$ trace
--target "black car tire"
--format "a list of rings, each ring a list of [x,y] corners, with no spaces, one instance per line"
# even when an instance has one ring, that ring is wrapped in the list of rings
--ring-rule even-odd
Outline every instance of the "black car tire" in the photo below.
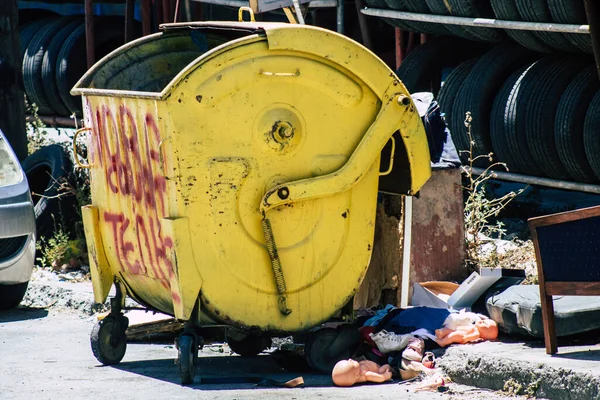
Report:
[[[42,148],[23,160],[22,166],[28,180],[32,194],[38,236],[47,237],[58,227],[62,224],[68,229],[73,227],[77,218],[76,201],[75,196],[60,190],[60,184],[65,183],[74,186],[73,177],[73,167],[71,159],[61,146],[55,144]]]
[[[433,92],[436,97],[440,89],[440,84],[442,69],[446,67],[453,67],[468,59],[482,54],[488,47],[484,44],[468,42],[459,38],[447,37],[435,38],[419,46],[410,52],[404,60],[396,72],[397,75],[402,81],[410,93],[426,91]]]
[[[466,128],[463,122],[466,112],[471,112],[472,119],[471,128],[472,139],[474,143],[472,158],[490,153],[492,149],[489,131],[489,119],[493,103],[505,80],[517,70],[535,59],[538,55],[522,47],[510,44],[495,47],[480,58],[465,81],[458,93],[452,109],[451,131],[466,132]],[[474,163],[478,166],[486,166],[490,164],[487,159],[481,158]]]
[[[0,309],[11,309],[17,307],[20,303],[24,297],[28,286],[28,282],[16,284],[6,285],[0,285]]]
[[[70,17],[62,17],[60,18],[55,18],[50,22],[41,27],[32,38],[25,52],[23,59],[23,80],[27,96],[30,102],[37,105],[39,114],[44,115],[52,115],[55,109],[50,105],[57,100],[46,97],[45,87],[42,75],[42,64],[44,56],[49,45],[52,40],[61,29],[73,19]]]
[[[534,22],[552,22],[552,17],[546,0],[517,0],[516,4],[523,21]],[[535,35],[537,36],[547,44],[558,50],[577,53],[579,50],[567,40],[563,33],[553,32],[534,31]]]
[[[598,126],[600,126],[600,92],[598,92],[592,100],[586,114],[584,125],[584,146],[588,161],[596,176],[600,179],[600,135],[598,135]]]
[[[579,181],[586,182],[597,182],[598,178],[589,163],[584,144],[584,124],[587,111],[594,96],[600,88],[595,65],[587,68],[576,76],[564,91],[557,108],[555,126],[555,135],[560,156],[570,174]]]
[[[532,50],[547,53],[551,53],[555,50],[530,31],[506,29],[505,31],[509,37],[518,43]],[[491,5],[496,18],[501,20],[518,21],[522,20],[515,2],[517,0],[491,0]]]
[[[490,1],[470,0],[446,0],[451,7],[451,14],[459,17],[482,18],[493,18],[494,14],[489,2]],[[499,42],[502,38],[502,31],[497,29],[485,28],[467,27],[467,31],[473,35],[475,40],[479,40],[489,42]]]
[[[449,74],[440,90],[438,97],[438,102],[445,119],[447,126],[450,127],[453,119],[452,110],[454,104],[457,100],[457,94],[467,77],[478,60],[478,58],[474,58],[463,63],[458,66]],[[451,130],[451,136],[455,145],[457,150],[461,156],[461,159],[466,160],[462,151],[469,149],[468,140],[463,130]]]
[[[547,0],[548,2],[549,11],[554,21],[559,23],[584,25],[588,24],[583,1],[564,0]],[[576,47],[586,53],[593,54],[592,44],[590,35],[574,34],[566,34],[566,38]]]
[[[45,92],[47,98],[50,102],[53,109],[58,115],[69,116],[70,112],[67,106],[62,99],[55,79],[56,71],[56,66],[59,53],[63,45],[72,32],[84,23],[80,18],[69,23],[58,31],[50,43],[43,57],[41,73]]]
[[[442,15],[449,16],[453,15],[447,7],[444,0],[426,0],[426,3],[431,13],[435,15]],[[468,27],[461,26],[457,25],[448,24],[444,27],[454,35],[460,37],[470,40],[478,40],[478,37],[471,32]]]
[[[492,147],[494,154],[494,160],[505,163],[510,172],[523,172],[518,169],[517,165],[512,156],[508,142],[508,134],[507,107],[511,93],[513,93],[515,86],[519,85],[521,80],[527,71],[532,66],[528,65],[515,72],[506,80],[494,101],[490,117],[490,136]]]

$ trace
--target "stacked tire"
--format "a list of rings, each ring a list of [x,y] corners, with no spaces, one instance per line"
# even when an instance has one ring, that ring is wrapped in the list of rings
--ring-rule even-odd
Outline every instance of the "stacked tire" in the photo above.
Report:
[[[583,0],[366,0],[367,7],[425,14],[475,18],[489,18],[502,20],[582,25],[587,24]],[[592,54],[591,36],[584,34],[515,30],[506,30],[402,20],[386,19],[388,23],[401,29],[434,35],[451,35],[474,41],[497,43],[507,38],[527,48],[538,52],[551,53],[555,51]]]
[[[439,93],[438,100],[444,113],[454,141],[464,163],[469,163],[469,156],[473,158],[479,157],[476,166],[486,167],[492,162],[502,162],[513,172],[529,175],[594,184],[600,180],[600,140],[596,130],[600,122],[600,83],[593,59],[585,55],[543,54],[528,51],[521,47],[501,44],[481,56],[461,63],[448,75]],[[471,112],[470,137],[464,122],[466,112]],[[492,160],[485,156],[492,153]]]
[[[84,19],[79,16],[56,16],[30,21],[20,27],[23,82],[29,102],[37,105],[39,115],[69,116],[74,114],[81,117],[82,113],[82,105],[79,97],[69,95],[70,90],[87,70],[86,59],[86,47]],[[97,17],[97,23],[105,28],[98,30],[95,37],[96,57],[101,57],[124,43],[123,19],[114,17]]]

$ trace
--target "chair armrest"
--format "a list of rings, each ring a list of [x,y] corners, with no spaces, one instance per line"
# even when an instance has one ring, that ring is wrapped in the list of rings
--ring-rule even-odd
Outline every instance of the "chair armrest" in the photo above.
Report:
[[[586,208],[570,211],[546,215],[528,219],[528,223],[531,230],[536,227],[552,225],[567,222],[600,216],[600,205]]]

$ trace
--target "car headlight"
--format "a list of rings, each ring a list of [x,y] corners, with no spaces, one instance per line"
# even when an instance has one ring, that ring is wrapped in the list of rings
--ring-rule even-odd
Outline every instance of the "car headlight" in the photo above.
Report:
[[[19,183],[23,179],[23,175],[21,167],[12,149],[3,134],[0,131],[0,187],[12,185]]]

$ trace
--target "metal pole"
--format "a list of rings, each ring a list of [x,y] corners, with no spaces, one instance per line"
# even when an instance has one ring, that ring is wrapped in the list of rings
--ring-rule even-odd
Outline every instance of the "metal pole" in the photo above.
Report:
[[[356,0],[355,3],[357,12],[358,20],[359,25],[364,46],[373,51],[373,46],[368,27],[368,21],[365,15],[360,12],[361,9],[365,7],[364,0]]]
[[[344,11],[345,7],[344,0],[337,0],[338,2],[336,9],[337,31],[338,33],[343,34],[344,32]]]
[[[400,66],[403,60],[403,32],[399,28],[395,28],[394,30],[395,34],[395,50],[396,64],[396,68],[397,70]]]
[[[600,11],[597,4],[596,0],[593,1],[589,0],[584,0],[585,9],[588,23],[590,27],[590,32],[593,49],[597,71],[600,79]]]
[[[566,181],[549,178],[545,178],[518,174],[499,171],[487,170],[487,174],[492,176],[492,178],[506,181],[543,186],[556,188],[560,189],[576,191],[589,193],[600,194],[600,185],[588,184]],[[471,172],[475,175],[481,175],[486,173],[486,170],[482,168],[473,167]]]
[[[93,0],[85,0],[84,11],[85,9],[85,20],[86,42],[86,51],[87,65],[88,69],[94,65],[95,61],[95,50],[94,27]]]
[[[151,34],[152,29],[151,26],[152,25],[151,20],[151,0],[142,0],[141,3],[142,30],[143,37],[144,36]]]
[[[134,12],[135,0],[126,0],[125,19],[125,43],[134,40]]]
[[[456,25],[502,29],[527,30],[534,31],[559,32],[582,34],[590,34],[589,25],[562,24],[548,23],[508,21],[492,19],[459,17],[404,12],[400,11],[387,10],[368,8],[363,8],[360,13],[372,16],[404,20]]]
[[[304,25],[305,25],[305,22],[303,17],[301,8],[298,0],[292,0],[296,14],[297,20],[299,24]]]
[[[413,196],[404,196],[403,218],[404,222],[403,229],[403,248],[401,280],[401,294],[400,307],[407,307],[408,305],[409,292],[410,288],[410,275],[411,257],[412,235],[412,218],[413,214],[412,210],[413,200]]]
[[[66,117],[52,116],[38,116],[39,120],[48,125],[52,127],[69,127],[74,128],[83,126],[83,120],[78,118],[77,121],[77,126],[74,119]],[[27,122],[35,122],[36,118],[32,116],[27,116],[26,119]]]
[[[178,18],[179,10],[180,0],[176,0],[175,10],[174,15],[173,22],[176,23]]]
[[[185,17],[185,21],[188,22],[193,20],[192,15],[190,0],[184,0],[184,8],[185,14],[184,12]]]

